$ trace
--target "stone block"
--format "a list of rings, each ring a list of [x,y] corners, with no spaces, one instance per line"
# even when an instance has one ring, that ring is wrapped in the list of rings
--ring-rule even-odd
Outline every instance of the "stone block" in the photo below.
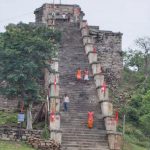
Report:
[[[83,45],[87,44],[88,43],[94,44],[94,41],[92,37],[90,36],[84,36],[83,39]]]
[[[2,134],[2,140],[10,140],[10,139],[7,134]]]
[[[54,114],[54,119],[52,120],[50,115],[50,130],[60,130],[60,115],[56,114]]]
[[[24,134],[22,137],[22,140],[26,140],[27,138]]]
[[[96,74],[94,77],[95,85],[96,83],[96,88],[97,88],[103,85],[104,81],[104,75]]]
[[[95,62],[97,62],[97,53],[93,52],[89,52],[91,53],[88,53],[88,56],[89,64],[91,64]]]
[[[45,142],[43,141],[41,141],[40,144],[41,146],[45,146]]]
[[[51,98],[50,101],[50,110],[55,113],[60,111],[60,99],[56,98]]]
[[[87,26],[81,29],[81,31],[82,37],[90,35],[89,34],[89,30]]]
[[[105,100],[109,100],[109,90],[106,86],[106,90],[107,91],[103,92],[100,86],[98,89],[97,87],[97,91],[99,99],[100,102]]]
[[[92,69],[93,75],[100,74],[102,73],[102,68],[100,63],[93,63],[92,65]]]
[[[109,101],[101,101],[101,106],[102,114],[104,117],[107,116],[112,116],[113,114],[113,106],[111,102]]]
[[[93,52],[93,44],[92,43],[88,43],[86,44],[85,45],[85,51],[87,55],[89,52]]]
[[[51,139],[55,141],[60,144],[61,144],[62,138],[62,134],[63,133],[54,131],[53,133],[53,131],[49,134],[51,134]]]
[[[59,73],[50,73],[48,83],[50,84],[54,84],[55,81],[57,85],[59,82]]]
[[[112,131],[116,132],[116,128],[117,124],[115,118],[110,116],[106,116],[108,117],[104,117],[105,126],[107,131]]]
[[[12,135],[9,135],[10,140],[12,140],[16,137],[15,136],[11,134]]]
[[[108,139],[110,150],[122,150],[123,144],[123,137],[121,133],[115,132],[108,132],[107,135],[108,135]]]
[[[58,97],[59,95],[59,85],[57,84],[58,85],[51,84],[50,87],[49,95],[52,97]]]

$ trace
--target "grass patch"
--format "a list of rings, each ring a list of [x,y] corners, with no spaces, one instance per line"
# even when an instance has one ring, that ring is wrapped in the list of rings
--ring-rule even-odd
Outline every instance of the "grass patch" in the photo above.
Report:
[[[123,150],[150,150],[150,142],[147,140],[141,141],[134,136],[135,135],[125,135],[124,140],[124,146]]]
[[[146,148],[144,148],[134,144],[129,143],[125,143],[123,150],[149,150]]]
[[[0,139],[0,150],[36,150],[34,149],[28,145],[27,145],[24,143],[19,142],[5,141],[1,141]]]
[[[9,113],[11,112],[6,112],[0,111],[0,125],[9,124],[17,124],[17,113],[11,113],[13,112]]]

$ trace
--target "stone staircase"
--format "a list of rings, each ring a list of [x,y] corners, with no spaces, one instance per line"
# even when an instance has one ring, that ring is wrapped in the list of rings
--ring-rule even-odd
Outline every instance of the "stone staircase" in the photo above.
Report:
[[[75,76],[76,69],[79,67],[83,70],[88,67],[90,74],[92,74],[92,72],[89,64],[88,59],[84,51],[84,47],[82,43],[82,38],[80,30],[78,24],[66,23],[66,22],[60,25],[59,28],[62,32],[62,40],[61,47],[59,53],[59,62],[60,84],[60,97],[63,97],[66,92],[70,98],[69,109],[68,113],[63,111],[63,103],[61,109],[61,119],[62,141],[62,150],[107,150],[109,149],[107,137],[103,119],[101,113],[101,108],[99,102],[98,104],[98,99],[96,91],[96,87],[92,75],[90,77],[90,81],[86,82],[82,81],[76,81]],[[88,130],[87,123],[87,115],[88,111],[94,111],[94,128]]]

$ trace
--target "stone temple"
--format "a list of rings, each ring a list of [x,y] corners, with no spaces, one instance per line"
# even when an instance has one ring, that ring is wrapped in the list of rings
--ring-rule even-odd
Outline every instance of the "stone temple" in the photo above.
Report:
[[[81,9],[79,5],[51,4],[46,3],[39,8],[37,8],[34,12],[36,20],[35,21],[36,24],[43,24],[55,30],[56,29],[60,31],[62,35],[57,58],[54,58],[49,64],[53,71],[51,72],[45,69],[45,87],[48,91],[48,98],[47,102],[48,104],[50,137],[60,143],[62,150],[121,150],[122,142],[122,135],[116,131],[117,121],[115,117],[115,112],[113,108],[113,99],[110,98],[112,86],[109,82],[107,73],[108,74],[109,72],[115,81],[121,79],[121,73],[123,69],[122,46],[122,33],[119,32],[115,33],[111,31],[102,30],[97,26],[90,26],[87,20],[84,20],[85,13]],[[78,67],[83,71],[88,68],[89,74],[89,81],[85,81],[82,79],[78,82],[75,75],[76,73]],[[66,93],[69,97],[70,101],[69,103],[68,112],[64,112],[63,107],[63,98]],[[88,127],[88,112],[94,112],[94,125],[90,130]],[[5,107],[6,101],[1,98],[0,101],[1,106]],[[9,105],[7,100],[7,106]]]
[[[100,62],[104,69],[109,70],[107,71],[111,70],[117,78],[120,78],[123,67],[122,48],[122,33],[118,32],[117,33],[110,31],[105,30],[101,30],[100,31],[99,26],[90,26],[89,24],[89,35],[93,38],[94,42],[94,45],[97,50],[98,57],[98,61]],[[43,6],[35,10],[36,23],[44,23],[49,26],[57,26],[62,25],[63,22],[69,17],[71,23],[75,23],[78,24],[82,21],[87,21],[82,19],[85,15],[85,14],[81,9],[79,5],[67,5],[55,4],[57,5],[49,4],[44,4]]]
[[[121,149],[122,137],[120,133],[116,132],[116,126],[117,122],[114,117],[113,105],[109,95],[109,86],[107,82],[107,73],[111,72],[118,81],[121,77],[121,73],[123,68],[122,49],[121,50],[122,42],[122,33],[116,33],[109,31],[100,30],[98,26],[90,26],[87,20],[83,19],[85,13],[81,9],[79,5],[51,4],[44,4],[34,12],[37,24],[44,24],[53,29],[61,30],[62,37],[58,54],[58,57],[54,59],[50,65],[56,72],[50,73],[47,71],[45,74],[45,88],[49,87],[49,96],[50,116],[55,114],[56,120],[50,121],[51,138],[61,143],[61,149],[66,150],[105,150],[112,149],[117,150]],[[81,80],[80,82],[76,80],[75,75],[77,68],[81,68],[82,71],[86,68],[89,70],[90,80],[86,82]],[[68,112],[64,112],[60,102],[66,92],[69,96],[70,100]],[[94,125],[92,129],[87,128],[87,115],[89,111],[94,113]],[[104,84],[106,84],[104,92],[101,90]]]

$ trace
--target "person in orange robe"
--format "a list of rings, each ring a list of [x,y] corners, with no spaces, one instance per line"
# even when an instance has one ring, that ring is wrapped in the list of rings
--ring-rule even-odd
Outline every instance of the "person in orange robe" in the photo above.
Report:
[[[76,74],[76,76],[77,80],[81,80],[82,76],[82,73],[80,72],[82,72],[80,68],[78,68]]]
[[[93,128],[94,120],[94,112],[88,112],[88,128]]]

